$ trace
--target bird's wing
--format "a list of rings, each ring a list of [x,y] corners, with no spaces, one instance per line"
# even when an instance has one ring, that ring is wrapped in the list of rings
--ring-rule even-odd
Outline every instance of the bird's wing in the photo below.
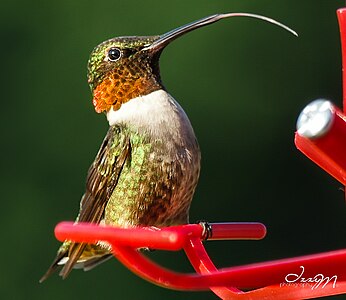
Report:
[[[94,162],[89,169],[86,186],[86,191],[81,201],[80,212],[78,218],[78,222],[86,222],[99,223],[103,216],[105,209],[107,203],[117,183],[123,167],[131,151],[130,141],[127,135],[123,133],[120,127],[111,126],[103,142]],[[69,248],[68,255],[69,259],[59,274],[64,278],[66,278],[82,253],[86,245],[82,243],[72,243]]]
[[[78,218],[78,222],[88,222],[99,223],[103,216],[106,205],[117,183],[124,165],[131,152],[130,138],[119,127],[111,126],[93,163],[88,172],[86,187],[86,192],[82,198],[80,206],[80,210]]]
[[[86,222],[99,223],[102,219],[106,205],[117,183],[124,165],[131,152],[131,147],[129,138],[120,127],[111,126],[105,138],[95,159],[88,172],[86,187],[86,191],[81,200],[79,214],[77,218],[77,222]],[[59,249],[57,257],[47,272],[42,278],[41,281],[45,280],[56,268],[62,257],[66,256],[70,257],[59,274],[64,278],[67,277],[83,252],[85,248],[86,244],[82,243],[75,243],[71,242],[68,247],[62,247],[63,254]]]

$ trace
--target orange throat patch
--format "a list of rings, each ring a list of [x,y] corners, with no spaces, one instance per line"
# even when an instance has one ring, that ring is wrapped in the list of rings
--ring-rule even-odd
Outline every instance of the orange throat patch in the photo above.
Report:
[[[160,88],[160,86],[153,77],[140,77],[131,76],[127,77],[127,78],[116,73],[112,73],[108,76],[94,89],[93,96],[93,103],[96,113],[106,112],[113,108],[113,110],[118,110],[124,102],[125,103],[134,98],[148,94]]]

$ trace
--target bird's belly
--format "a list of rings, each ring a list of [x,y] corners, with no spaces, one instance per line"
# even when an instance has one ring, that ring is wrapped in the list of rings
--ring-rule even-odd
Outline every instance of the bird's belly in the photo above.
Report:
[[[105,210],[105,223],[111,225],[126,227],[131,226],[153,226],[160,227],[187,223],[189,208],[198,179],[199,173],[199,152],[193,153],[190,151],[180,151],[179,155],[174,151],[168,152],[162,147],[148,143],[133,144],[131,152],[131,158],[125,163],[117,184],[109,200]]]

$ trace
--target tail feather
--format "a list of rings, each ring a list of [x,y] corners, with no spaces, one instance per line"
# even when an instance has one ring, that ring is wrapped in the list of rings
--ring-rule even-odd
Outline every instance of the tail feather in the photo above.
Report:
[[[110,254],[106,254],[100,257],[96,257],[88,260],[83,263],[83,267],[82,265],[84,271],[88,271],[91,270],[100,264],[112,258],[112,254],[108,253]]]
[[[83,243],[72,243],[70,246],[68,253],[69,252],[68,258],[69,257],[68,261],[67,261],[62,269],[59,274],[65,280],[72,270],[74,266],[75,265],[82,254],[87,244]]]
[[[61,252],[59,251],[57,255],[57,256],[50,266],[46,272],[41,278],[39,281],[41,283],[47,279],[50,275],[54,273],[59,265],[58,263],[62,260],[60,259],[62,259],[67,256],[67,250]]]
[[[60,248],[58,252],[57,256],[50,266],[47,271],[42,277],[39,281],[40,283],[46,280],[51,274],[55,272],[57,268],[63,265],[63,267],[60,272],[59,275],[64,279],[69,275],[73,268],[80,269],[87,271],[92,269],[103,262],[109,259],[112,255],[110,251],[110,247],[98,245],[94,245],[82,243],[73,243],[67,240]]]

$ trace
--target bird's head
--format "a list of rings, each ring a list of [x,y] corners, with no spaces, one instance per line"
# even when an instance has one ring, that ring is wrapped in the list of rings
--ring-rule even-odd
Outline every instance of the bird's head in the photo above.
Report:
[[[221,19],[236,16],[243,16],[257,18],[278,25],[295,34],[291,29],[269,18],[257,15],[245,13],[229,13],[212,15],[172,30],[164,34],[155,36],[133,36],[112,38],[98,45],[91,53],[88,65],[88,80],[93,96],[93,104],[97,112],[107,112],[112,108],[117,111],[122,104],[134,98],[146,95],[154,91],[162,88],[159,69],[159,58],[162,51],[169,43],[188,32],[213,23]]]

